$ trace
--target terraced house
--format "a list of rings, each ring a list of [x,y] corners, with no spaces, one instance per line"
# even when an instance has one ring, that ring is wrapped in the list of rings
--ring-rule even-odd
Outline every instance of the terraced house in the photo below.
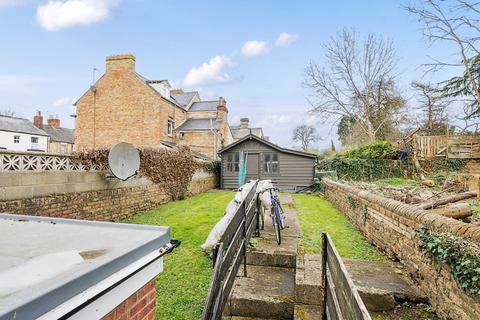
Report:
[[[228,123],[228,111],[225,100],[222,96],[217,100],[203,101],[197,91],[187,92],[181,89],[173,89],[168,80],[148,80],[135,71],[135,57],[131,55],[115,55],[106,57],[106,73],[90,88],[85,92],[75,104],[77,110],[76,131],[76,144],[77,150],[85,150],[111,147],[115,144],[122,141],[131,143],[137,147],[170,147],[182,144],[188,145],[192,150],[203,154],[210,158],[217,158],[217,151],[234,141],[231,128]]]

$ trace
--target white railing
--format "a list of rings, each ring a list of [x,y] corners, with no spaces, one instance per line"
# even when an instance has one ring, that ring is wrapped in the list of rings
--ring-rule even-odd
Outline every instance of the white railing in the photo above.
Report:
[[[46,171],[85,171],[89,170],[98,171],[104,171],[108,169],[102,165],[95,165],[91,168],[87,168],[80,163],[76,163],[70,155],[51,154],[38,152],[22,152],[0,151],[0,172],[19,171],[33,171],[37,172]]]

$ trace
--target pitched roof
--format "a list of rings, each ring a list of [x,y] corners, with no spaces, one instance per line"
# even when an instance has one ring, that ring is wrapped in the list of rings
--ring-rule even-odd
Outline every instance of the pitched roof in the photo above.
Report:
[[[316,158],[317,158],[317,155],[300,151],[284,148],[272,143],[257,136],[252,134],[249,134],[241,139],[225,147],[218,151],[219,155],[220,154],[230,149],[235,146],[240,144],[245,141],[249,139],[252,139],[258,141],[271,147],[281,152],[293,154],[307,157]]]
[[[176,128],[175,127],[175,131],[179,132],[186,131],[202,131],[215,129],[219,129],[219,124],[216,118],[190,118],[185,121]]]
[[[240,139],[250,134],[252,134],[261,138],[263,138],[264,137],[262,128],[240,128],[240,126],[230,126],[231,132],[234,139]]]
[[[181,93],[171,94],[171,96],[177,103],[185,108],[187,108],[190,104],[194,98],[194,97],[199,93],[195,91],[193,92],[187,92]]]
[[[52,141],[68,143],[73,144],[74,142],[74,131],[73,129],[63,128],[55,128],[51,126],[47,125],[43,125],[43,131],[45,131],[50,137]]]
[[[219,102],[218,100],[214,101],[202,101],[193,103],[189,109],[189,111],[216,111],[218,106]]]
[[[192,156],[198,159],[205,160],[212,160],[212,158],[199,152],[191,150]],[[176,144],[172,142],[161,140],[160,143],[163,146],[170,149],[177,147],[177,144]]]
[[[23,133],[36,135],[47,136],[48,134],[42,130],[34,126],[32,122],[27,119],[9,116],[0,115],[0,131],[5,131]]]

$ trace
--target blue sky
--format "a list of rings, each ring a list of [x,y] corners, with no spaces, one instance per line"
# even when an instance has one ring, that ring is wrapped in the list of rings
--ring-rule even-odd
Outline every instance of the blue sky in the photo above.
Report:
[[[420,79],[424,72],[417,67],[429,60],[428,55],[449,57],[448,47],[428,47],[422,39],[418,24],[401,7],[402,2],[392,0],[346,1],[319,1],[247,0],[229,1],[191,0],[187,1],[161,0],[0,0],[0,38],[2,42],[0,53],[0,109],[11,109],[21,116],[31,118],[37,108],[45,114],[59,115],[64,126],[73,127],[73,120],[68,116],[76,111],[71,105],[91,84],[93,67],[97,67],[99,76],[105,69],[105,56],[112,54],[133,53],[137,60],[137,71],[149,79],[168,79],[177,87],[199,90],[203,99],[226,97],[231,123],[236,123],[240,117],[248,117],[253,125],[261,126],[272,141],[287,147],[293,146],[290,139],[293,128],[303,122],[316,125],[324,139],[318,146],[328,146],[335,133],[328,124],[320,124],[308,114],[307,92],[302,86],[304,68],[311,59],[322,64],[324,54],[321,45],[338,30],[344,27],[354,27],[359,34],[376,33],[394,41],[399,55],[399,84],[408,97],[408,83]]]

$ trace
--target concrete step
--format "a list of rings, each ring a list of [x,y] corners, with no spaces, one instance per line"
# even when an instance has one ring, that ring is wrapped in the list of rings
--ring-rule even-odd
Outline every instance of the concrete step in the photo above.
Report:
[[[319,255],[314,255],[307,254],[303,255],[298,255],[297,258],[295,281],[295,287],[296,303],[311,305],[320,305],[322,302],[322,278],[321,263],[322,257]]]
[[[238,276],[236,280],[228,303],[224,314],[228,316],[237,316],[270,319],[293,319],[294,309],[294,282],[295,274],[293,269],[249,265],[247,268],[248,276],[246,277]],[[240,269],[239,275],[242,274]]]
[[[294,314],[294,320],[321,320],[322,318],[322,311],[321,306],[305,305],[295,305]]]
[[[253,265],[290,268],[295,268],[296,264],[296,260],[298,240],[297,238],[287,237],[283,237],[281,245],[278,245],[275,238],[271,236],[263,236],[259,238],[255,238],[256,243],[255,247],[250,247],[247,252],[247,264]]]
[[[395,264],[389,261],[370,261],[350,259],[344,259],[344,263],[365,305],[369,311],[386,311],[394,308],[396,304],[407,301],[417,303],[427,303],[427,298],[403,273],[403,267],[399,264]]]

